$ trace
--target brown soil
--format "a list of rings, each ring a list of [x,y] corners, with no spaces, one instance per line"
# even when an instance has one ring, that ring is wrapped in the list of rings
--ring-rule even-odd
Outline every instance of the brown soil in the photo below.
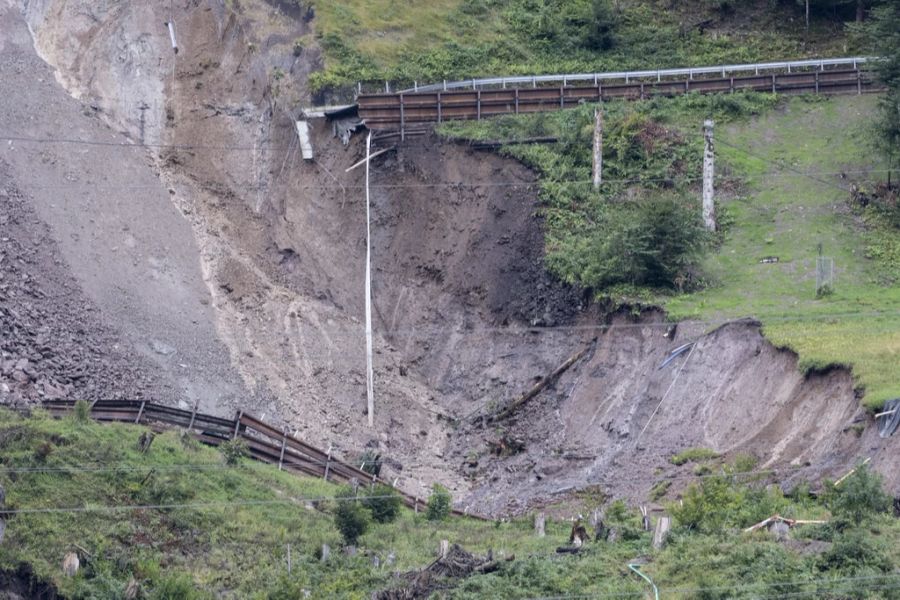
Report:
[[[164,3],[97,3],[84,0],[35,0],[24,5],[39,51],[57,70],[54,75],[35,55],[21,15],[0,3],[2,81],[12,83],[24,96],[0,95],[0,130],[28,136],[145,142],[132,148],[17,143],[5,156],[15,185],[50,231],[78,285],[99,308],[102,323],[142,360],[161,370],[145,388],[172,401],[201,401],[203,411],[231,415],[238,407],[289,427],[311,442],[351,458],[372,447],[388,458],[383,471],[407,490],[424,495],[434,480],[450,487],[458,505],[496,514],[567,498],[571,491],[593,485],[612,495],[642,498],[658,478],[690,473],[666,462],[671,455],[693,445],[728,453],[751,452],[767,466],[812,466],[790,472],[799,478],[841,474],[863,452],[878,447],[876,462],[888,460],[888,451],[875,444],[868,428],[860,439],[847,427],[862,416],[846,371],[802,377],[794,356],[768,345],[754,323],[736,323],[707,334],[700,326],[681,325],[677,341],[663,337],[662,316],[612,317],[613,329],[573,290],[546,275],[534,175],[515,162],[429,137],[408,140],[372,162],[376,427],[366,428],[363,293],[365,242],[364,170],[344,171],[365,155],[364,139],[357,134],[346,148],[333,138],[327,122],[313,124],[314,163],[300,159],[293,122],[306,96],[305,78],[321,59],[313,47],[294,57],[292,41],[316,26],[270,2],[243,0],[231,12],[220,2],[193,0],[171,8]],[[511,419],[488,428],[467,417],[510,401],[586,346],[588,354]],[[696,337],[695,351],[658,370],[667,350]],[[511,455],[489,453],[501,436],[525,441],[524,450]],[[177,22],[181,52],[174,58],[162,22]],[[46,188],[67,189],[63,201]]]

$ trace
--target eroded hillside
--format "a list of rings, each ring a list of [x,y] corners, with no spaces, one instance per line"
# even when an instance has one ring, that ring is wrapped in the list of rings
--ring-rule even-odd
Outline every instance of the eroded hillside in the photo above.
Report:
[[[385,469],[408,491],[423,493],[436,480],[450,486],[458,504],[493,513],[513,511],[597,483],[614,495],[643,496],[671,466],[668,457],[686,447],[707,446],[721,452],[753,452],[765,467],[788,467],[795,478],[833,475],[848,468],[862,452],[876,451],[876,464],[886,465],[888,455],[869,426],[860,438],[850,425],[867,422],[845,370],[802,377],[792,354],[772,348],[753,323],[735,323],[710,332],[704,324],[686,324],[668,338],[660,315],[609,316],[544,271],[542,225],[533,173],[513,161],[429,137],[408,141],[375,161],[373,170],[376,429],[366,428],[363,305],[365,218],[362,169],[344,172],[366,152],[359,135],[344,148],[323,121],[314,126],[315,163],[300,159],[293,121],[308,98],[306,79],[321,63],[314,45],[295,50],[294,42],[317,25],[289,3],[194,1],[177,5],[56,0],[6,3],[3,7],[3,84],[19,92],[0,97],[0,130],[22,138],[4,148],[7,188],[15,187],[48,227],[70,274],[99,310],[101,322],[127,343],[126,357],[159,371],[146,388],[178,402],[229,415],[242,408],[296,431],[308,441],[353,458],[366,447],[386,456]],[[558,382],[510,420],[486,427],[468,415],[489,410],[525,391],[576,352],[587,352]],[[525,450],[509,457],[490,453],[490,443],[505,435],[524,439]],[[659,370],[668,350],[696,339],[690,354]],[[177,23],[179,54],[173,54],[163,22]],[[134,388],[105,388],[94,397],[131,393]]]

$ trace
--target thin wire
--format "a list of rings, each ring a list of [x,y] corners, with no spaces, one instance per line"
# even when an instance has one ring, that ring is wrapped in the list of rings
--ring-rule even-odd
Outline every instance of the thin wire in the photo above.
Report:
[[[646,423],[638,435],[637,440],[641,437],[647,429],[660,408],[678,380],[683,370],[689,361],[700,340],[694,340],[687,356],[680,366],[675,376],[654,410],[651,414]]]
[[[349,501],[358,501],[366,499],[383,499],[399,497],[394,494],[384,495],[349,497],[324,496],[316,497],[294,497],[284,500],[247,500],[195,503],[152,504],[142,505],[102,505],[75,507],[41,507],[18,509],[0,509],[0,515],[59,513],[77,513],[110,511],[145,510],[190,509],[200,510],[243,506],[257,506],[296,505],[302,502],[320,502],[333,500],[338,502]]]
[[[774,588],[795,585],[818,585],[820,589],[808,592],[791,592],[781,593],[776,596],[764,596],[756,598],[778,598],[810,595],[821,592],[822,584],[826,584],[825,587],[835,587],[840,584],[870,581],[874,584],[865,588],[873,589],[891,589],[900,586],[894,582],[877,585],[883,581],[900,577],[900,572],[877,576],[867,576],[840,578],[823,578],[804,580],[739,584],[728,586],[705,587],[699,588],[669,588],[659,587],[660,594],[696,594],[719,591],[736,591]],[[576,594],[530,597],[524,600],[585,600],[636,595],[644,595],[644,592],[631,593],[619,592],[612,593]]]

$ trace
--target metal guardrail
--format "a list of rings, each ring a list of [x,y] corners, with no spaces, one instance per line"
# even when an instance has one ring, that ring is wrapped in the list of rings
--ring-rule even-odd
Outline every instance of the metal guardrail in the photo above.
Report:
[[[284,431],[240,411],[233,420],[144,401],[96,401],[91,406],[91,417],[98,421],[130,423],[148,425],[155,429],[165,429],[159,425],[182,427],[203,443],[216,446],[235,438],[242,438],[247,445],[250,457],[259,461],[278,465],[279,470],[322,478],[327,481],[348,482],[354,479],[361,483],[382,483],[395,489],[405,505],[418,511],[425,508],[425,500],[399,489],[391,482],[363,470],[288,434]],[[62,416],[74,411],[75,401],[63,400],[47,400],[41,406],[54,416]],[[488,518],[464,510],[452,509],[452,514],[484,520]]]
[[[860,65],[873,61],[872,57],[850,57],[846,58],[819,59],[696,67],[666,69],[596,73],[564,74],[481,78],[418,86],[400,91],[404,93],[415,92],[446,91],[457,89],[475,89],[498,86],[502,88],[528,86],[536,87],[543,84],[559,84],[566,86],[572,83],[592,82],[595,86],[600,81],[623,80],[627,83],[631,80],[654,78],[658,81],[672,77],[687,77],[692,80],[695,76],[714,74],[725,77],[731,74],[748,73],[759,74],[768,71],[785,71],[789,73],[795,70],[812,69],[823,70],[830,67],[842,67],[851,66],[854,70]]]

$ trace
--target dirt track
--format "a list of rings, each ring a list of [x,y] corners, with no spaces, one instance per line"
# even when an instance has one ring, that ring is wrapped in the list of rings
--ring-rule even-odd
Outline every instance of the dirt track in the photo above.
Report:
[[[0,80],[18,94],[0,94],[0,131],[35,137],[69,137],[103,142],[142,141],[150,147],[17,144],[1,150],[8,167],[5,184],[28,204],[65,257],[59,277],[72,276],[96,314],[97,339],[117,339],[122,352],[97,351],[127,374],[112,378],[131,387],[109,387],[103,378],[90,379],[98,395],[144,393],[230,416],[239,406],[297,431],[308,440],[351,457],[368,446],[388,457],[387,468],[407,490],[423,492],[433,480],[447,484],[460,502],[494,512],[520,511],[532,503],[566,496],[566,490],[597,484],[612,494],[639,498],[667,471],[669,455],[690,446],[755,453],[765,465],[813,464],[802,476],[838,473],[876,445],[869,430],[860,439],[848,427],[860,416],[849,375],[838,371],[803,379],[791,354],[774,350],[751,324],[735,324],[703,336],[674,385],[681,358],[664,370],[656,369],[668,349],[706,332],[682,326],[675,341],[663,337],[658,314],[645,315],[636,322],[618,316],[610,332],[589,328],[605,322],[576,292],[550,279],[543,270],[541,225],[532,173],[513,162],[427,137],[406,143],[373,163],[374,259],[377,412],[375,432],[365,428],[362,280],[365,237],[362,169],[344,173],[365,151],[359,135],[345,149],[321,121],[314,128],[315,163],[300,160],[292,123],[304,98],[306,76],[320,60],[314,47],[295,57],[291,43],[311,26],[274,4],[247,0],[234,14],[216,0],[196,0],[173,8],[149,4],[46,0],[23,3],[41,55],[57,67],[56,75],[35,55],[23,17],[1,1]],[[581,348],[591,345],[590,354],[501,428],[526,440],[526,451],[513,457],[492,457],[487,448],[503,431],[468,424],[462,417],[512,399]],[[177,21],[181,51],[174,59],[162,21]],[[639,434],[671,383],[671,389],[643,436]],[[67,308],[53,305],[59,322],[66,323]],[[462,180],[483,185],[449,186]]]

